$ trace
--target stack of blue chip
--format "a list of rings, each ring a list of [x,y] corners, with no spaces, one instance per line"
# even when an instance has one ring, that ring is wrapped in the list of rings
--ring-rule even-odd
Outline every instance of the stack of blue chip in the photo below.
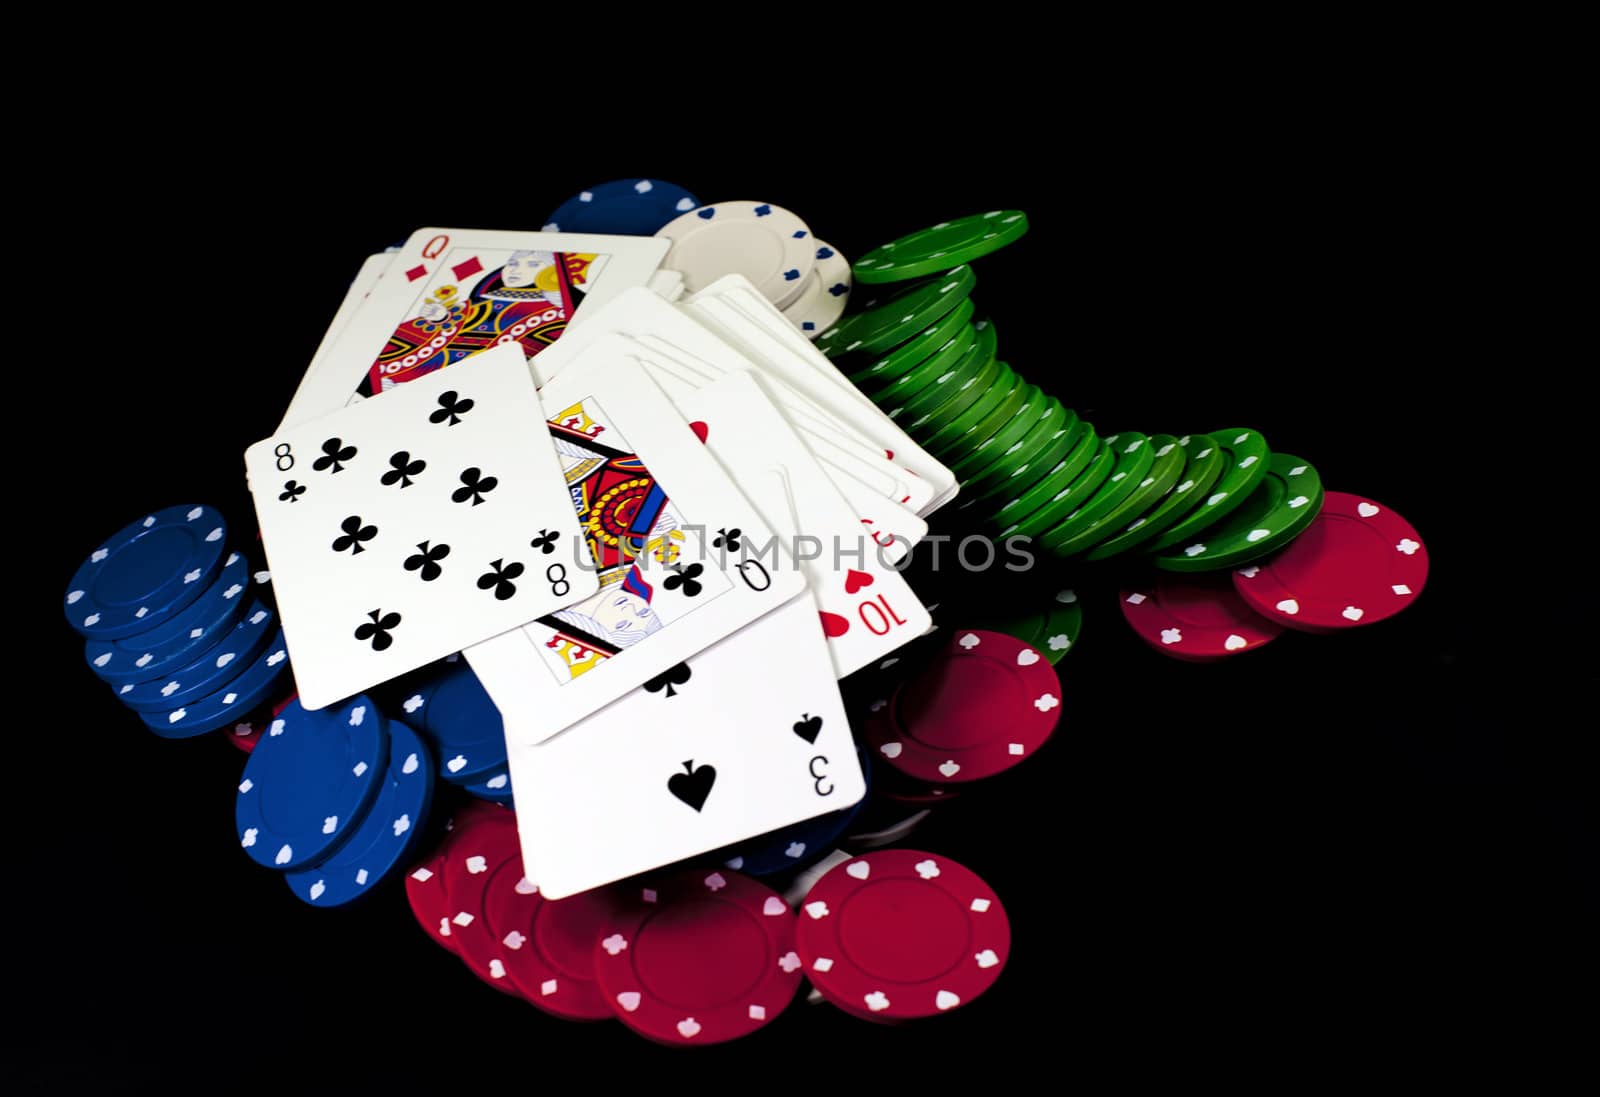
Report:
[[[405,718],[421,731],[435,752],[440,777],[479,798],[502,804],[510,804],[512,799],[503,722],[499,711],[465,660],[455,657],[435,666],[402,695],[401,707]]]
[[[543,227],[544,231],[555,232],[650,236],[682,214],[701,206],[699,200],[685,188],[669,182],[646,179],[621,179],[595,185],[570,198],[550,214]]]
[[[180,505],[155,512],[125,527],[89,556],[70,580],[64,606],[68,622],[86,638],[85,658],[91,669],[157,734],[167,738],[191,738],[245,718],[276,695],[286,681],[289,665],[281,629],[271,608],[252,593],[249,567],[244,555],[226,550],[226,521],[215,509],[202,505]]]
[[[365,896],[405,862],[425,826],[434,790],[435,767],[429,749],[409,726],[388,721],[370,698],[359,696],[314,712],[293,700],[270,722],[248,758],[236,801],[236,824],[242,848],[256,863],[281,872],[294,895],[319,908],[341,906]]]

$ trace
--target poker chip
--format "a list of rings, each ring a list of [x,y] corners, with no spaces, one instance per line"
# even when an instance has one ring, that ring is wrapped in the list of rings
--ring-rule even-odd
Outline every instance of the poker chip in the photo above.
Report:
[[[936,456],[944,457],[962,445],[976,445],[996,432],[1022,404],[1026,388],[1008,364],[997,360],[997,369],[993,380],[975,403],[964,412],[935,429],[923,442],[924,449]]]
[[[1272,453],[1266,473],[1248,499],[1229,515],[1197,534],[1193,542],[1176,544],[1151,561],[1159,568],[1175,571],[1207,571],[1235,567],[1269,554],[1292,541],[1314,520],[1323,505],[1324,492],[1320,478],[1310,463],[1288,454]]]
[[[661,265],[683,273],[685,292],[695,293],[724,276],[737,273],[746,277],[775,306],[782,310],[799,298],[816,264],[816,243],[805,223],[786,209],[767,203],[736,201],[707,205],[679,215],[654,233],[673,242]]]
[[[269,710],[262,708],[234,724],[228,728],[226,738],[233,745],[246,753],[251,753],[272,717]]]
[[[116,691],[119,701],[138,712],[170,711],[226,686],[246,670],[272,639],[277,629],[276,614],[255,600],[237,625],[214,645],[185,666],[172,670],[169,675],[146,682],[124,684]]]
[[[815,340],[817,348],[831,358],[850,353],[878,353],[896,346],[917,332],[933,324],[967,298],[977,281],[971,267],[952,264],[953,268],[937,277],[902,289],[882,301],[868,301],[862,311],[848,317],[823,333]]]
[[[509,981],[507,967],[501,954],[503,946],[491,929],[486,914],[484,898],[493,877],[508,874],[514,883],[524,875],[514,815],[508,812],[501,815],[475,815],[456,825],[451,834],[442,867],[452,945],[467,967],[481,979],[505,993],[518,994],[517,988]]]
[[[1297,630],[1342,630],[1387,619],[1410,605],[1425,587],[1429,564],[1427,551],[1416,529],[1400,514],[1365,497],[1342,492],[1327,491],[1320,513],[1290,545],[1274,556],[1232,572],[1232,582],[1239,595],[1254,610],[1271,621]]]
[[[508,767],[502,767],[490,772],[487,776],[473,783],[463,785],[464,790],[477,798],[500,804],[509,804],[513,801]]]
[[[1069,588],[1056,591],[1053,597],[1054,603],[1049,612],[1042,641],[1036,645],[1045,655],[1051,664],[1055,665],[1076,645],[1082,629],[1083,609],[1075,591]]]
[[[627,1027],[655,1041],[676,1045],[714,1044],[749,1034],[776,1019],[794,1000],[801,978],[801,961],[795,949],[795,916],[779,894],[750,877],[728,870],[700,870],[677,874],[639,890],[629,904],[608,917],[596,945],[595,975],[608,1003]]]
[[[249,562],[240,553],[230,553],[214,581],[194,602],[151,629],[116,640],[89,639],[85,643],[85,657],[93,673],[114,686],[153,680],[192,660],[196,654],[206,650],[237,623],[250,599],[242,596],[249,588]]]
[[[952,376],[957,366],[977,348],[977,329],[969,324],[957,333],[943,346],[927,359],[885,387],[875,398],[891,418],[899,420],[908,402],[916,398],[938,383],[939,379]]]
[[[291,670],[281,627],[278,628],[249,666],[232,680],[215,691],[168,711],[140,712],[140,718],[151,731],[164,738],[191,738],[220,728],[255,710],[279,689]]]
[[[978,259],[1014,242],[1026,233],[1028,226],[1026,215],[1019,210],[999,210],[934,225],[868,251],[854,265],[856,280],[864,284],[890,283],[926,276]]]
[[[815,266],[799,299],[781,311],[809,339],[816,339],[842,316],[848,303],[853,279],[848,261],[831,245],[817,238],[815,242]]]
[[[945,857],[910,849],[886,849],[863,854],[832,868],[812,887],[801,906],[796,942],[806,976],[825,999],[854,1016],[877,1021],[903,1021],[946,1013],[978,998],[996,982],[1010,954],[1010,928],[1006,912],[991,888],[971,870]]]
[[[1157,553],[1176,544],[1187,541],[1222,518],[1244,502],[1266,473],[1271,453],[1263,436],[1255,430],[1236,428],[1211,433],[1225,460],[1222,473],[1210,494],[1196,504],[1185,516],[1147,544],[1145,553]]]
[[[964,485],[977,479],[980,474],[994,467],[997,460],[1022,448],[1031,433],[1036,436],[1043,431],[1056,429],[1048,424],[1052,421],[1065,422],[1065,410],[1057,399],[1043,393],[1037,385],[1029,385],[1021,405],[1010,419],[988,438],[984,439],[953,460],[949,469]]]
[[[390,740],[387,770],[382,787],[358,827],[330,857],[310,867],[285,873],[285,881],[296,896],[314,907],[344,906],[371,892],[407,855],[424,829],[434,790],[434,764],[429,751],[413,729],[392,720],[387,724]]]
[[[1071,480],[1035,510],[1002,529],[1000,535],[1001,540],[1014,536],[1037,537],[1078,511],[1102,486],[1113,470],[1115,463],[1115,454],[1105,441],[1096,437],[1093,441],[1093,451],[1085,467]]]
[[[1090,423],[1077,419],[1074,412],[1071,424],[1052,454],[1047,454],[1045,459],[1058,454],[1048,470],[1031,485],[1024,484],[990,516],[991,523],[1011,532],[1022,531],[1024,521],[1045,510],[1050,504],[1061,501],[1103,448]]]
[[[1149,437],[1147,445],[1153,457],[1141,478],[1118,500],[1074,534],[1067,536],[1056,544],[1054,550],[1058,555],[1069,556],[1084,552],[1112,534],[1123,530],[1131,517],[1146,510],[1153,501],[1166,495],[1175,485],[1185,466],[1185,455],[1176,438],[1167,434]]]
[[[1119,600],[1124,619],[1141,639],[1160,653],[1185,661],[1210,662],[1257,649],[1277,638],[1285,629],[1257,614],[1235,591],[1228,575],[1217,573],[1180,576],[1157,572],[1143,585],[1122,589]]]
[[[878,755],[892,767],[914,779],[939,784],[965,783],[1005,771],[1035,753],[1053,734],[1060,716],[1061,688],[1053,667],[1038,649],[1002,633],[965,628],[953,634],[919,671],[899,686],[889,704],[872,713],[865,725],[865,736]]]
[[[857,747],[857,758],[867,784],[867,793],[854,804],[778,830],[754,837],[722,851],[715,857],[728,868],[753,876],[762,877],[795,870],[813,863],[829,850],[863,812],[872,793],[872,768],[867,751]]]
[[[1178,444],[1185,455],[1185,464],[1176,484],[1148,511],[1127,524],[1122,530],[1096,545],[1085,554],[1085,560],[1099,560],[1125,552],[1143,543],[1180,520],[1207,495],[1220,476],[1224,466],[1224,454],[1210,435],[1195,434],[1179,437]]]
[[[602,183],[582,191],[557,207],[546,219],[542,231],[555,232],[647,236],[653,235],[670,222],[701,204],[688,190],[674,183],[647,179],[623,179]]]
[[[1127,431],[1103,439],[1111,451],[1115,462],[1110,475],[1098,490],[1073,513],[1042,535],[1042,546],[1048,552],[1058,555],[1067,555],[1074,546],[1082,546],[1098,521],[1115,510],[1137,489],[1149,472],[1155,459],[1155,452],[1148,437],[1139,432]]]
[[[408,903],[417,922],[432,939],[452,953],[456,953],[448,906],[448,896],[443,875],[445,858],[441,851],[415,865],[405,875],[405,887]]]
[[[487,777],[506,766],[507,752],[502,715],[464,659],[446,663],[403,700],[401,710],[434,744],[438,752],[441,777],[464,785]]]
[[[899,378],[925,360],[968,325],[975,311],[975,306],[970,299],[962,299],[952,311],[867,366],[849,374],[849,379],[864,391],[870,394]]]
[[[1033,479],[1046,473],[1070,446],[1078,423],[1076,414],[1052,397],[1046,400],[1045,413],[1037,420],[1034,429],[1017,442],[996,453],[962,484],[968,495],[968,507],[985,503],[993,497],[1031,485]]]
[[[236,822],[242,848],[251,859],[266,867],[287,871],[320,862],[347,840],[360,824],[384,781],[390,739],[382,713],[366,696],[359,696],[318,711],[307,711],[296,699],[273,720],[247,761],[236,802]]]
[[[69,581],[64,607],[67,620],[79,633],[91,639],[116,640],[152,628],[192,603],[206,591],[221,564],[227,525],[218,511],[203,505],[180,505],[160,510],[123,528],[89,556]]]
[[[964,417],[971,408],[990,394],[1003,374],[1010,375],[1010,368],[993,355],[993,348],[977,344],[959,364],[946,381],[941,381],[930,395],[930,407],[906,423],[906,430],[919,440],[929,439],[948,423]],[[1014,377],[1007,377],[1007,386],[1014,384]],[[907,408],[907,417],[913,413]],[[936,393],[943,391],[943,398]]]
[[[498,957],[509,981],[527,1002],[548,1013],[572,1021],[611,1020],[615,1015],[595,976],[596,943],[625,900],[619,888],[598,888],[559,900],[546,899],[525,877],[518,862],[513,859],[491,874],[483,890],[484,921],[493,940],[499,942]]]
[[[974,387],[986,373],[991,373],[995,360],[996,338],[994,326],[985,320],[973,325],[974,336],[968,349],[946,369],[930,379],[921,391],[909,395],[888,413],[910,433],[919,436],[935,414],[943,414],[946,407],[959,400],[961,408],[976,397],[978,390]]]

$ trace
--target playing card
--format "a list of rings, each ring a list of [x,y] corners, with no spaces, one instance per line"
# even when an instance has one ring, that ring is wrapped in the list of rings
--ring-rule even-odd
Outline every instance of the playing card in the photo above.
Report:
[[[342,301],[306,369],[290,406],[291,410],[301,398],[301,391],[305,389],[308,381],[327,360],[332,350],[355,314],[365,302],[371,291],[393,260],[394,252],[383,252],[368,257],[350,284]],[[283,430],[287,425],[287,416],[278,429]]]
[[[886,500],[869,486],[817,454],[820,448],[814,444],[816,440],[797,431],[797,435],[808,448],[818,467],[849,506],[862,533],[871,540],[886,561],[894,563],[903,558],[927,533],[927,523],[906,509]],[[704,378],[680,373],[675,364],[647,347],[640,347],[638,357],[651,377],[676,404],[681,396],[693,393],[711,383]]]
[[[281,432],[250,447],[244,457],[301,702],[314,710],[596,593],[598,581],[592,570],[577,565],[579,526],[551,440],[539,426],[545,419],[521,348],[512,343],[404,387],[386,399],[367,401]]]
[[[755,370],[755,365],[703,327],[645,290],[631,289],[589,316],[586,325],[534,361],[534,369],[543,381],[559,375],[592,342],[611,332],[630,336],[642,349],[634,353],[653,365],[671,369],[685,381],[700,386],[728,373]],[[818,457],[885,500],[875,504],[862,490],[845,488],[864,524],[899,539],[890,543],[917,543],[926,533],[926,523],[901,504],[915,478],[886,459],[880,451],[855,442],[837,430],[825,414],[776,379],[769,390]]]
[[[531,358],[560,338],[581,305],[591,308],[629,287],[643,286],[659,266],[671,242],[657,238],[461,229],[427,228],[417,230],[391,259],[390,276],[379,281],[315,373],[308,375],[284,419],[287,426],[346,405],[356,395],[369,396],[392,389],[503,342],[518,342]]]
[[[654,689],[639,689],[539,744],[531,742],[543,729],[506,717],[510,771],[526,875],[547,898],[557,899],[852,805],[865,794],[865,783],[811,598],[803,595],[685,660],[678,677]]]
[[[932,622],[928,613],[887,556],[881,557],[850,509],[752,374],[734,373],[696,392],[675,398],[679,411],[699,425],[707,446],[773,528],[781,532],[807,578],[838,676],[844,677],[922,634]],[[774,469],[784,480],[783,492],[768,491],[752,474]]]
[[[805,580],[782,545],[630,351],[627,339],[610,336],[595,342],[541,393],[598,584],[595,595],[520,629],[466,649],[465,654],[501,712],[537,738],[548,737],[643,684],[669,685],[685,659],[805,590]]]
[[[838,418],[883,445],[899,463],[929,483],[933,500],[918,512],[925,515],[954,498],[959,486],[947,468],[918,446],[906,433],[854,386],[779,313],[776,321],[749,297],[755,289],[741,276],[729,275],[682,302],[680,307],[719,335]],[[765,316],[765,323],[752,320],[752,315]],[[776,335],[780,323],[786,328]]]

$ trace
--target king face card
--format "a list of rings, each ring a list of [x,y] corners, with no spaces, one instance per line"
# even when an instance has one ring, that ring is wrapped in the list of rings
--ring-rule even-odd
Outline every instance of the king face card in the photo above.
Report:
[[[788,552],[641,365],[627,353],[631,344],[620,336],[595,341],[541,392],[550,430],[585,540],[575,566],[589,568],[599,583],[594,595],[504,635],[465,650],[466,656],[503,715],[542,740],[643,684],[670,681],[685,659],[799,594],[807,585]]]
[[[594,594],[598,587],[596,574],[571,563],[580,534],[562,470],[543,424],[543,412],[521,349],[513,343],[406,386],[385,399],[365,402],[281,432],[250,447],[245,461],[301,701],[314,710]]]

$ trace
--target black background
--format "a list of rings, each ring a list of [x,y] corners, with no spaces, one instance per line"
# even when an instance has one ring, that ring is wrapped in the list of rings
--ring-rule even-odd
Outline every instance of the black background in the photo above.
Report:
[[[1346,1044],[1410,1046],[1437,1028],[1557,1002],[1600,912],[1593,876],[1593,777],[1577,750],[1581,727],[1502,707],[1494,665],[1505,644],[1485,603],[1475,470],[1513,449],[1515,429],[1470,378],[1492,339],[1483,293],[1485,157],[1468,130],[1376,103],[1198,108],[1183,99],[1128,117],[1100,98],[987,116],[883,103],[861,131],[824,119],[688,139],[594,130],[539,142],[403,119],[376,129],[287,110],[231,118],[225,133],[178,125],[112,127],[93,147],[41,147],[63,185],[80,169],[100,183],[50,241],[62,294],[22,305],[60,309],[48,380],[66,399],[45,487],[13,481],[12,507],[30,514],[27,572],[39,640],[11,664],[23,725],[10,729],[7,988],[25,1006],[7,1037],[42,1077],[133,1087],[190,1072],[215,1081],[277,1073],[311,1090],[347,1078],[499,1088],[527,1072],[736,1082],[746,1075],[832,1088],[842,1063],[863,1060],[901,1080],[1006,1063],[1061,1070],[1253,1059],[1300,1045],[1336,1059]],[[1429,544],[1433,573],[1415,607],[1390,622],[1332,637],[1292,635],[1231,665],[1184,666],[1144,649],[1119,618],[1111,573],[1040,574],[1037,591],[1076,582],[1088,603],[1083,640],[1060,666],[1066,703],[1057,737],[1041,758],[946,807],[913,841],[977,869],[1007,904],[1016,940],[1010,965],[991,994],[948,1017],[892,1029],[800,1003],[752,1039],[692,1054],[653,1047],[616,1024],[566,1025],[484,987],[418,930],[396,885],[353,911],[312,911],[238,850],[231,819],[242,755],[219,738],[162,742],[95,681],[57,605],[70,573],[99,540],[142,512],[180,500],[214,502],[245,537],[254,528],[240,455],[272,430],[361,259],[426,224],[536,229],[555,205],[585,185],[634,173],[673,179],[708,201],[751,198],[788,206],[848,256],[933,221],[1002,206],[1026,209],[1033,228],[1020,243],[979,263],[975,299],[997,324],[1003,358],[1102,428],[1173,432],[1247,425],[1316,464],[1329,488],[1364,493],[1405,513]]]

